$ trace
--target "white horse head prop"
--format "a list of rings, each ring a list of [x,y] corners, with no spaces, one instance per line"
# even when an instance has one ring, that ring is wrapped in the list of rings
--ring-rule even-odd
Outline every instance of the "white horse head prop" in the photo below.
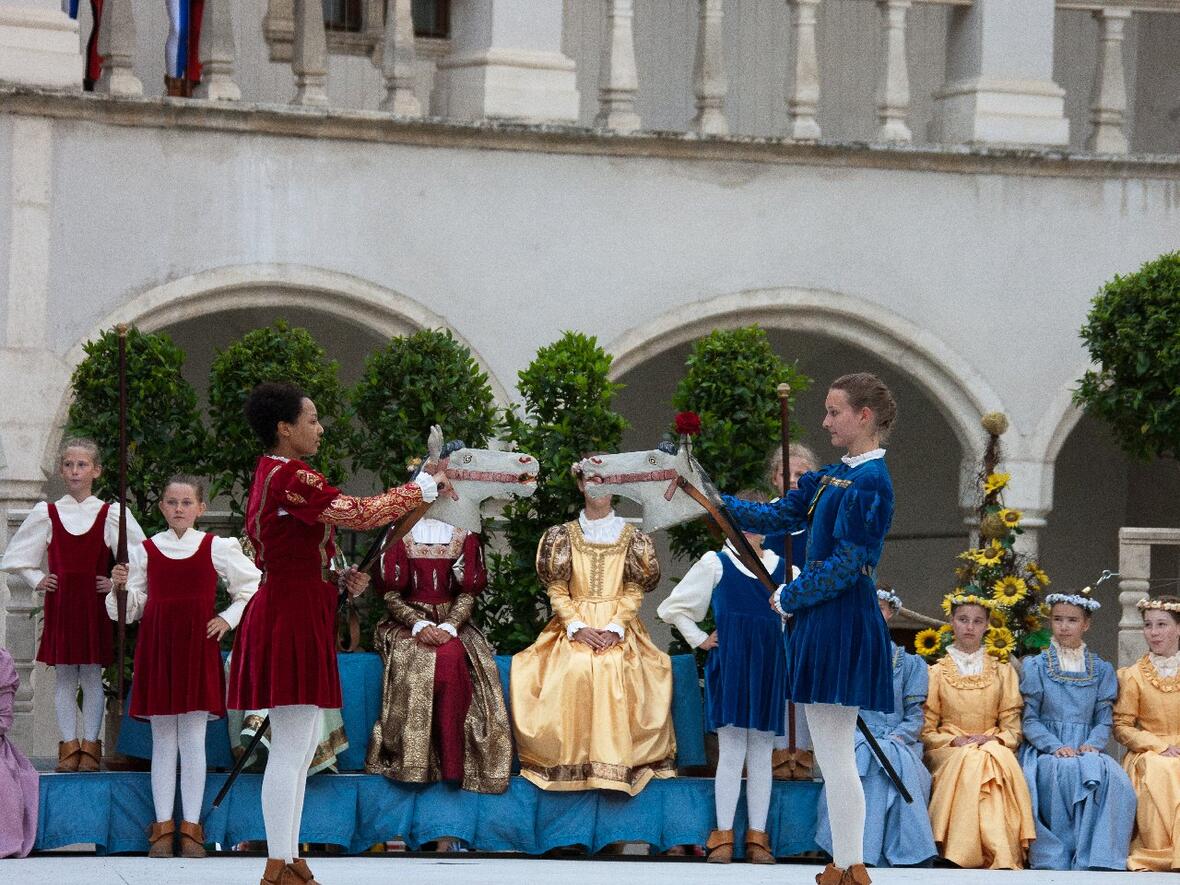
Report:
[[[441,492],[424,515],[472,532],[482,532],[481,504],[487,500],[530,496],[535,491],[539,466],[537,459],[525,453],[481,449],[459,448],[448,454],[446,475],[451,485],[450,490]]]
[[[674,453],[663,448],[646,451],[596,455],[585,458],[578,465],[591,498],[617,494],[639,503],[643,509],[643,530],[651,532],[704,516],[705,510],[685,492],[681,485],[682,480],[694,486],[715,502],[719,497],[710,479],[692,455],[687,445],[682,442]]]

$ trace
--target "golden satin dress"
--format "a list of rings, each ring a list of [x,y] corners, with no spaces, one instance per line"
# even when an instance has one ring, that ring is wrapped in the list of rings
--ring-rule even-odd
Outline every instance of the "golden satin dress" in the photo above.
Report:
[[[1036,838],[1029,791],[1014,752],[1021,740],[1021,699],[1017,674],[1012,666],[985,655],[982,674],[963,677],[949,654],[931,666],[922,737],[933,779],[929,812],[934,836],[941,856],[963,868],[1023,869],[1029,843]],[[1000,739],[982,745],[950,746],[955,737],[969,734],[989,734]]]
[[[554,615],[533,645],[514,656],[511,671],[511,709],[522,775],[541,789],[569,791],[596,788],[617,790],[636,796],[652,777],[674,777],[675,740],[671,715],[672,675],[670,658],[655,647],[637,615],[644,595],[658,584],[661,570],[650,538],[628,524],[613,544],[587,542],[577,521],[549,528],[539,543],[536,566],[539,579],[547,589]],[[602,653],[567,637],[567,625],[578,620],[600,630],[612,622],[624,628],[624,641]]]
[[[1138,661],[1118,671],[1119,695],[1114,707],[1114,738],[1128,748],[1122,762],[1138,798],[1136,824],[1127,864],[1129,870],[1166,871],[1180,869],[1180,757],[1166,757],[1159,754],[1170,745],[1180,746],[1180,675],[1166,678],[1160,676],[1147,655]]]

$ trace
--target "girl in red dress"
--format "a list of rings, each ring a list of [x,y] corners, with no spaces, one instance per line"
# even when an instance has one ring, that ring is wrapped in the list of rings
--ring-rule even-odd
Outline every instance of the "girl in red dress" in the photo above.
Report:
[[[306,775],[318,741],[318,708],[341,708],[341,693],[335,654],[334,617],[338,592],[336,578],[347,592],[357,596],[368,585],[368,576],[353,569],[334,577],[328,568],[335,552],[334,526],[366,531],[390,523],[422,502],[432,502],[445,482],[442,464],[433,466],[439,477],[423,472],[414,482],[365,499],[344,495],[301,459],[316,454],[323,431],[314,403],[293,385],[267,382],[255,387],[244,406],[247,420],[267,451],[259,460],[247,502],[245,530],[263,574],[261,586],[244,613],[231,658],[228,706],[234,709],[270,709],[272,740],[262,786],[262,802],[269,856],[261,884],[314,881],[305,861],[297,857]]]
[[[91,495],[93,484],[103,472],[98,447],[93,440],[76,438],[64,442],[59,469],[68,493],[55,503],[38,502],[12,538],[0,563],[0,569],[19,574],[33,589],[44,594],[44,624],[36,660],[55,668],[55,706],[61,736],[57,772],[98,771],[103,748],[98,738],[104,708],[102,669],[114,661],[113,630],[102,600],[111,587],[110,572],[118,538],[119,504],[108,504]],[[131,512],[127,513],[127,538],[129,546],[143,542],[144,535]],[[77,696],[82,691],[82,741],[77,734]]]
[[[239,541],[197,531],[193,526],[206,508],[203,482],[192,476],[175,476],[167,482],[159,506],[169,527],[130,551],[128,566],[115,566],[113,580],[126,582],[128,623],[143,618],[137,644],[130,715],[151,723],[153,743],[151,777],[156,820],[149,829],[150,857],[172,857],[177,763],[179,756],[182,809],[179,842],[182,857],[205,857],[203,830],[199,823],[206,777],[205,736],[207,719],[225,717],[225,685],[219,650],[219,640],[238,624],[247,603],[257,589],[262,573],[243,553]],[[214,613],[218,576],[225,580],[232,603],[219,614]],[[118,620],[114,593],[107,595],[107,613]]]

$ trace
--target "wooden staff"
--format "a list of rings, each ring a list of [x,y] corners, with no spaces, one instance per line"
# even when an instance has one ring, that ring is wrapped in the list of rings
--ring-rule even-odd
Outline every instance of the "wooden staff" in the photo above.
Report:
[[[776,389],[780,405],[780,420],[782,465],[780,487],[780,492],[783,499],[787,497],[790,487],[791,468],[790,463],[790,413],[789,400],[790,388],[787,383],[780,383]],[[795,703],[788,700],[788,749],[790,765],[793,769],[798,764],[797,729]],[[785,580],[790,581],[792,573],[793,555],[793,541],[790,529],[784,533]]]
[[[117,325],[119,401],[118,419],[119,423],[119,448],[118,452],[119,474],[118,500],[119,506],[116,563],[125,566],[128,561],[127,536],[127,465],[128,457],[127,420],[128,404],[126,343],[129,325],[122,323]],[[117,622],[116,626],[117,644],[115,712],[118,716],[122,716],[124,693],[124,661],[126,641],[126,616],[127,602],[125,585],[120,582],[114,586],[117,608]]]

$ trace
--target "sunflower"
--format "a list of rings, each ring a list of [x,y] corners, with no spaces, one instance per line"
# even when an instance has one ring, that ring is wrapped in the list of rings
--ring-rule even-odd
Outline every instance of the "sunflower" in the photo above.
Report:
[[[937,630],[931,628],[927,628],[918,632],[915,637],[914,642],[915,651],[920,655],[924,657],[928,657],[938,652],[941,648],[941,638]]]
[[[1011,477],[1009,473],[992,473],[987,476],[984,485],[985,494],[989,495],[1006,487]]]
[[[1016,648],[1016,641],[1012,632],[1006,627],[990,629],[985,636],[984,641],[986,652],[1002,661],[1006,661],[1008,657]]]
[[[992,540],[987,547],[981,548],[975,552],[975,561],[982,566],[994,566],[999,564],[1002,560],[1005,551],[1002,545],[995,540]]]
[[[1003,610],[999,609],[993,609],[990,614],[989,621],[990,627],[997,628],[1006,628],[1008,625],[1007,616]]]
[[[948,624],[942,624],[937,631],[942,641],[947,642],[953,633],[952,627]]]
[[[1031,562],[1026,565],[1026,570],[1041,588],[1047,587],[1051,582],[1048,576],[1039,566],[1036,562]]]
[[[1042,625],[1041,617],[1035,613],[1030,613],[1024,616],[1023,622],[1025,630],[1030,633],[1038,631]]]
[[[1012,576],[1007,576],[993,583],[992,591],[995,602],[1004,606],[1011,606],[1023,599],[1028,594],[1028,587],[1023,579]]]
[[[1022,512],[1014,509],[1002,508],[997,515],[1007,528],[1014,528],[1018,526],[1022,518]]]

